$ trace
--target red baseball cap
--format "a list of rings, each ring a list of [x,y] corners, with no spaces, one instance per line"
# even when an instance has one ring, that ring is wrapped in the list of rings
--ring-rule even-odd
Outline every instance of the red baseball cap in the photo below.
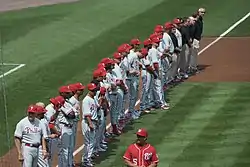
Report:
[[[140,51],[141,53],[144,57],[147,56],[148,52],[149,51],[145,48],[142,48]]]
[[[150,36],[151,41],[153,38],[158,37],[158,33],[154,33],[150,35]]]
[[[148,133],[147,133],[146,129],[140,128],[137,132],[136,134],[139,136],[146,137],[148,137]]]
[[[114,63],[113,62],[113,60],[109,58],[103,58],[101,61],[101,63],[104,63],[105,65],[110,64]]]
[[[101,69],[96,69],[93,73],[93,77],[98,78],[96,77],[101,77],[102,76],[102,72]]]
[[[119,52],[115,52],[113,55],[114,58],[117,59],[121,59],[122,57],[122,56]]]
[[[85,88],[85,86],[80,83],[73,83],[75,84],[70,84],[69,87],[73,92],[80,90],[84,90]]]
[[[62,93],[69,93],[73,91],[68,87],[70,86],[62,86],[59,88],[59,92]]]
[[[101,70],[101,75],[102,77],[106,76],[107,73],[105,68],[99,68],[100,72]]]
[[[48,111],[43,107],[41,106],[35,105],[36,109],[36,112],[40,114],[45,113]]]
[[[99,63],[97,66],[98,70],[100,68],[105,68],[105,64],[103,63]]]
[[[164,28],[162,25],[156,25],[156,28],[155,26],[154,32],[159,33],[163,32]]]
[[[36,106],[32,104],[33,105],[29,105],[27,111],[29,113],[36,113],[37,109],[36,111]]]
[[[128,44],[123,44],[119,46],[117,50],[119,53],[128,52],[129,52],[132,47]]]
[[[172,22],[175,24],[180,24],[181,22],[181,20],[177,18],[175,18]]]
[[[100,87],[100,94],[103,95],[106,93],[106,88],[104,87]]]
[[[137,37],[136,39],[132,39],[130,42],[131,45],[140,45],[141,43],[139,39]]]
[[[151,39],[152,41],[152,43],[159,43],[160,42],[160,38],[159,37],[156,37]]]
[[[92,91],[96,89],[98,87],[93,83],[89,83],[87,86],[89,91]]]
[[[65,101],[65,99],[61,96],[57,96],[54,98],[56,102],[56,104],[63,105],[64,105]],[[53,103],[52,102],[52,104],[53,104]]]
[[[152,42],[150,38],[149,38],[145,40],[144,40],[143,44],[146,46],[150,45],[151,43],[152,45]]]
[[[170,22],[166,22],[165,24],[165,28],[168,30],[173,28],[175,26]]]

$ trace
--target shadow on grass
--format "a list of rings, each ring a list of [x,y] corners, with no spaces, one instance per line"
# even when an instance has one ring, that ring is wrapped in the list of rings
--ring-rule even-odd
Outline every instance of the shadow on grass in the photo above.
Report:
[[[61,19],[66,15],[64,14],[49,14],[51,15],[46,14],[48,15],[43,15],[31,17],[17,18],[1,19],[0,17],[0,24],[1,36],[2,44],[5,44],[9,42],[17,39],[20,37],[24,36],[30,32],[32,30],[41,27],[54,21],[57,21]],[[36,40],[40,40],[38,39],[33,39]]]

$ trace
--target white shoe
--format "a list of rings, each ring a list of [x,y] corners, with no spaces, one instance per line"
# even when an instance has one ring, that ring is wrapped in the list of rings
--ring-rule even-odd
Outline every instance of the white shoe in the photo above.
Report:
[[[183,77],[185,78],[183,79],[188,79],[189,75],[188,77],[188,74],[185,73]]]
[[[170,108],[169,105],[162,105],[161,108],[163,110],[168,110]]]

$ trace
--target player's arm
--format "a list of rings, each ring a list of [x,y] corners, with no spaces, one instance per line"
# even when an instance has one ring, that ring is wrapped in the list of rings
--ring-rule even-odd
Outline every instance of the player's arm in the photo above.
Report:
[[[71,119],[75,119],[76,115],[75,117],[75,113],[73,107],[69,104],[67,104],[65,103],[64,107],[61,108],[61,110],[67,118]]]
[[[128,147],[126,151],[123,156],[124,161],[125,165],[127,165],[129,167],[139,167],[137,164],[137,162],[133,162],[132,159],[130,149],[132,147]]]
[[[134,164],[128,160],[124,158],[124,162],[126,166],[127,165],[129,167],[139,167],[139,166]]]
[[[94,130],[94,127],[91,119],[92,115],[91,116],[90,106],[92,105],[88,104],[88,101],[84,100],[83,99],[82,106],[82,110],[83,116],[88,125],[90,129],[90,130]]]
[[[157,167],[159,161],[158,156],[155,149],[153,149],[151,160],[152,161],[150,165],[147,167]]]
[[[14,135],[14,140],[15,144],[18,154],[18,159],[19,161],[23,161],[22,151],[20,150],[22,150],[21,147],[22,131],[22,128],[19,122],[16,127],[16,129]]]

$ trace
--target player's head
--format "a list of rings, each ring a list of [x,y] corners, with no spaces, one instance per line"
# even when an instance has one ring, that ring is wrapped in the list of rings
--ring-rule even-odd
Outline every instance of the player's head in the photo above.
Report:
[[[43,119],[44,118],[44,114],[48,111],[45,109],[45,107],[44,103],[38,102],[37,104],[36,102],[36,106],[35,104],[37,115],[35,116],[39,119]]]
[[[72,97],[73,93],[72,95],[72,90],[68,87],[70,86],[61,86],[59,89],[59,94],[66,99],[70,99],[68,98]]]
[[[171,32],[172,28],[174,28],[174,25],[170,22],[166,22],[164,26],[165,30],[167,33]]]
[[[68,85],[73,94],[77,94],[79,96],[83,94],[85,87],[82,83],[78,82],[79,83],[76,83]]]
[[[141,43],[139,39],[137,38],[133,39],[130,41],[130,44],[133,50],[134,49],[136,52],[139,48]]]
[[[146,130],[146,129],[141,128],[141,129],[138,130],[136,134],[137,136],[137,144],[140,145],[145,145],[146,143],[146,139],[147,141],[148,134]]]
[[[101,63],[104,63],[106,72],[111,72],[112,70],[113,68],[114,70],[114,66],[115,62],[110,58],[103,58],[101,61]]]
[[[96,94],[98,90],[98,89],[97,85],[93,83],[89,83],[87,86],[87,87],[89,91],[89,95],[92,97],[94,97]]]
[[[53,104],[55,110],[57,111],[64,105],[65,101],[65,100],[62,96],[58,96],[50,99],[50,103]]]
[[[30,122],[33,122],[35,119],[37,115],[37,110],[36,106],[32,104],[33,105],[29,105],[27,111],[28,118]]]
[[[205,9],[206,8],[199,8],[197,13],[198,13],[199,16],[202,17],[204,16],[206,12]]]
[[[95,70],[94,69],[93,75],[93,79],[99,81],[100,82],[104,80],[102,79],[104,79],[106,75],[106,71],[105,66],[103,67],[101,67]]]
[[[132,48],[132,46],[128,44],[123,44],[118,47],[117,52],[121,54],[123,57],[123,58],[127,56],[130,52],[130,51]]]
[[[113,55],[113,56],[115,63],[119,64],[123,58],[123,55],[121,53],[117,52],[116,51]]]

